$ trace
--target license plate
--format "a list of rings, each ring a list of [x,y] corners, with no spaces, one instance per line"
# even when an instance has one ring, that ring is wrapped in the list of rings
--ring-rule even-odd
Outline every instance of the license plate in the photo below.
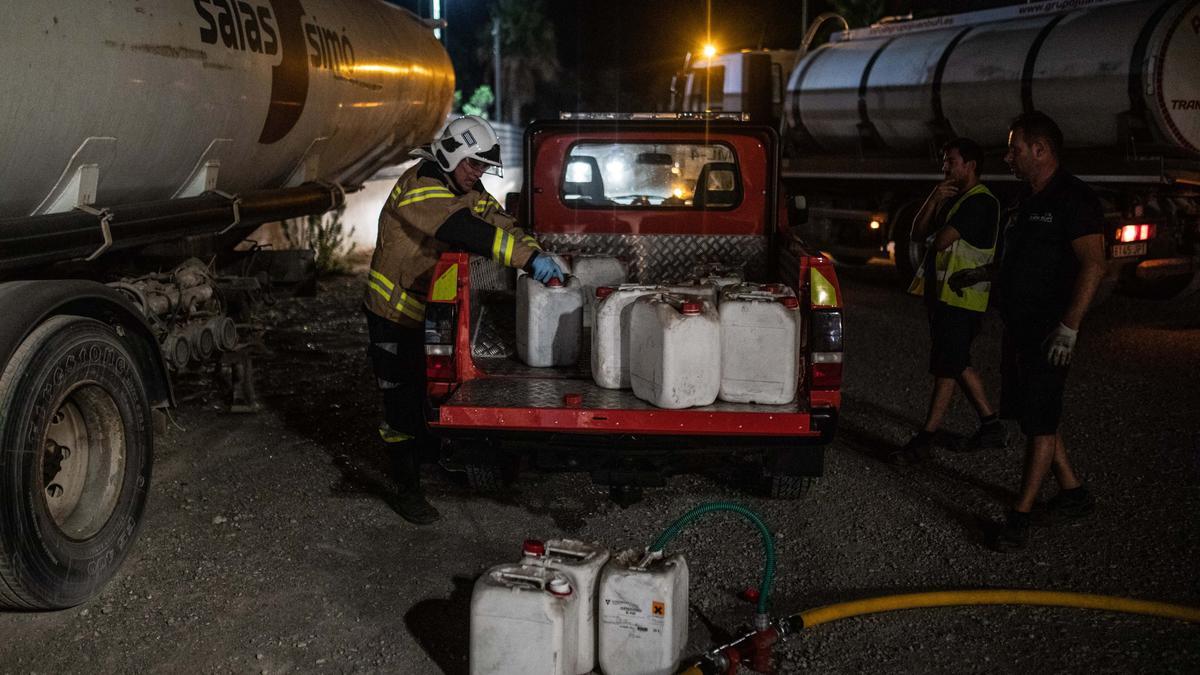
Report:
[[[1147,253],[1148,242],[1136,242],[1134,243],[1114,244],[1112,247],[1112,258],[1139,256],[1144,255]]]

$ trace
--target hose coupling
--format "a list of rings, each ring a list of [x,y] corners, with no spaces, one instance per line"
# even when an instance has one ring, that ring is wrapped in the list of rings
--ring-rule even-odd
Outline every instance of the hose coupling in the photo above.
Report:
[[[759,632],[767,630],[771,625],[770,616],[764,613],[755,613],[753,626],[755,631]]]

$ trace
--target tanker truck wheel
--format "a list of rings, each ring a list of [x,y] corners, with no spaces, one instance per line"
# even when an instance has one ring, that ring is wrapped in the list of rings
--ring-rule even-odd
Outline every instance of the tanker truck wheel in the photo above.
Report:
[[[102,322],[78,316],[57,316],[45,321],[26,338],[0,373],[0,607],[27,609],[55,609],[75,606],[94,595],[119,568],[136,537],[146,502],[150,476],[153,439],[149,403],[137,364],[113,328]]]
[[[892,240],[893,248],[892,255],[899,283],[906,288],[911,281],[925,254],[925,246],[923,242],[914,242],[910,240],[910,230],[919,205],[911,203],[898,208],[893,217],[893,225]]]

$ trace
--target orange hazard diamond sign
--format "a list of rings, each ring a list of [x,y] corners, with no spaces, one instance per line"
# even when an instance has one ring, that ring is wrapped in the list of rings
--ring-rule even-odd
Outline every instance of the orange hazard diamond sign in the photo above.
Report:
[[[665,605],[663,602],[655,601],[652,604],[652,615],[658,617],[665,617]]]

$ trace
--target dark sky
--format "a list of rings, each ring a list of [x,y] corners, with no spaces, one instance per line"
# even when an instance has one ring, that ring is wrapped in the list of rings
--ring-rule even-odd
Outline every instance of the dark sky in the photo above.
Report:
[[[555,26],[558,42],[557,56],[564,71],[558,83],[538,91],[539,109],[530,112],[538,116],[555,115],[558,110],[651,110],[664,101],[671,73],[680,66],[687,51],[696,49],[706,35],[706,18],[711,7],[711,30],[714,41],[724,50],[748,47],[796,48],[803,36],[800,0],[545,0],[546,13]],[[467,97],[476,85],[491,79],[475,55],[481,46],[480,30],[489,23],[490,0],[443,0],[448,24],[447,47],[455,66],[460,88]],[[887,0],[889,14],[915,13],[919,16],[959,12],[1016,3],[1020,0]],[[430,16],[430,0],[390,0],[423,16]],[[810,0],[809,19],[830,8],[824,0]]]

